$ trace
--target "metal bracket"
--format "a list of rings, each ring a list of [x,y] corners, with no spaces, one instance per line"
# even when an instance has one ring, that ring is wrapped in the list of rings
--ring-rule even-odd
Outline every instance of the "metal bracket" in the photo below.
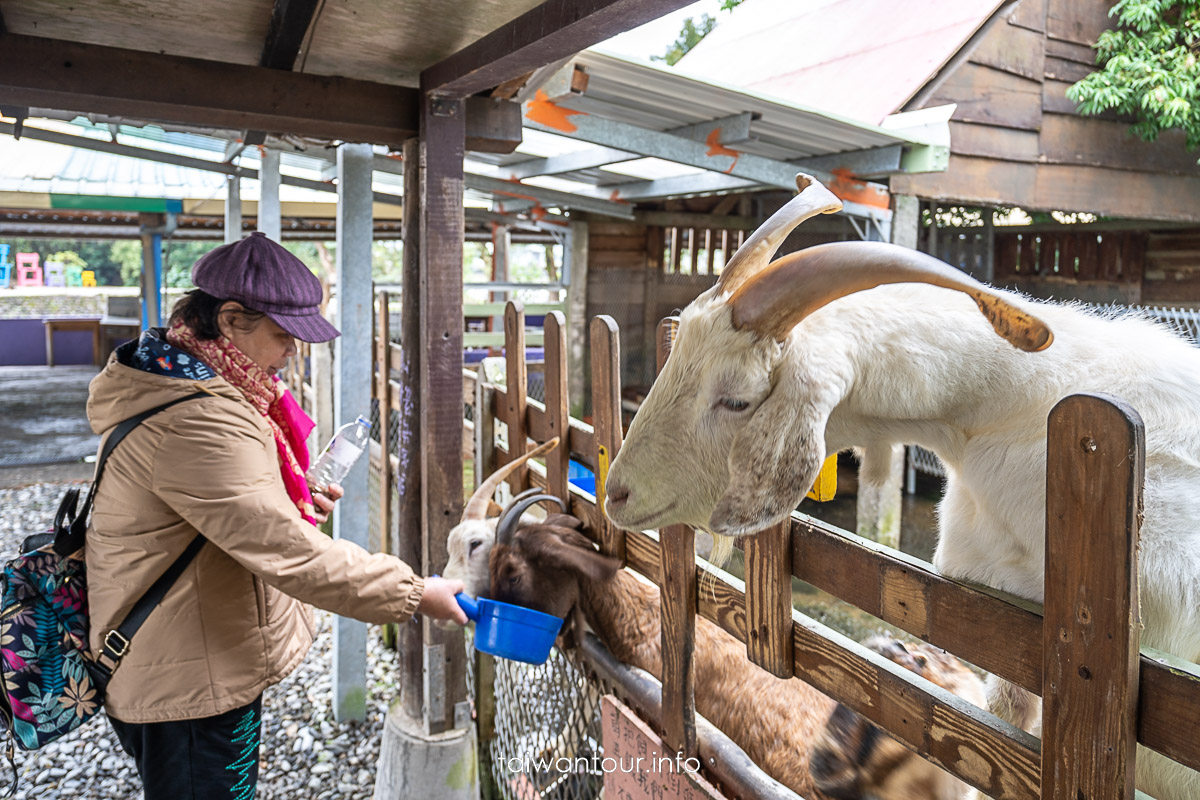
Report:
[[[458,116],[463,105],[463,101],[457,98],[447,96],[435,95],[430,96],[430,111],[433,116],[450,118]]]
[[[427,729],[431,720],[445,720],[445,701],[446,693],[444,667],[444,646],[440,644],[428,644],[423,648],[424,662],[423,676],[424,680],[425,720]]]
[[[454,725],[456,729],[468,728],[472,722],[472,704],[468,701],[462,701],[455,704],[454,719]]]

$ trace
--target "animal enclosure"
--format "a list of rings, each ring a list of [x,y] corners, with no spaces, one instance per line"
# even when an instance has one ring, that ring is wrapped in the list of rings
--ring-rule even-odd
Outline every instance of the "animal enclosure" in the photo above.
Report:
[[[659,532],[626,533],[615,528],[600,511],[606,470],[621,446],[618,332],[611,319],[599,316],[590,322],[594,427],[567,417],[565,319],[557,312],[547,316],[545,332],[545,403],[527,397],[523,312],[517,302],[506,310],[507,385],[466,384],[477,476],[557,435],[568,444],[550,453],[545,468],[519,469],[510,481],[515,492],[533,484],[566,499],[590,539],[661,588],[663,608],[663,671],[661,689],[636,686],[636,678],[602,663],[593,640],[569,655],[557,653],[534,673],[557,682],[531,691],[527,670],[479,658],[474,677],[481,745],[495,777],[515,778],[504,761],[510,757],[532,756],[529,734],[513,735],[511,724],[546,725],[539,748],[556,739],[571,704],[583,705],[589,694],[584,677],[602,673],[662,736],[668,747],[701,759],[711,777],[731,796],[776,796],[770,782],[731,756],[728,742],[695,721],[691,666],[697,612],[746,644],[750,659],[775,675],[798,677],[882,727],[915,751],[994,798],[1132,797],[1135,742],[1195,769],[1200,767],[1200,668],[1156,652],[1138,652],[1136,559],[1144,442],[1136,411],[1089,395],[1062,401],[1050,418],[1048,475],[1046,608],[937,575],[930,565],[794,512],[787,523],[745,540],[746,582],[742,583],[695,558],[693,531],[678,525]],[[1044,698],[1042,741],[1001,721],[792,609],[790,582],[794,576]],[[595,782],[497,781],[500,796],[521,796],[521,785],[559,796],[587,797]],[[568,483],[569,457],[595,471],[598,499]],[[379,468],[381,497],[393,497],[396,459],[385,446]],[[660,364],[667,357],[673,328],[668,320],[660,328]],[[378,346],[379,366],[399,367],[390,345]],[[574,728],[584,741],[588,725],[576,722]],[[559,706],[542,714],[533,702]],[[396,383],[381,373],[376,386]],[[399,405],[389,397],[380,408]]]

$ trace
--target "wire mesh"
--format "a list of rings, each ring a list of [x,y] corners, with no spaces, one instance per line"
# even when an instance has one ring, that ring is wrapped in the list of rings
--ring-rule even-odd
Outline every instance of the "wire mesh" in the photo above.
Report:
[[[502,659],[495,660],[495,692],[496,702],[495,737],[488,745],[493,780],[499,797],[509,800],[591,800],[601,795],[603,775],[598,766],[603,755],[600,731],[600,698],[612,689],[583,668],[579,662],[556,647],[543,665],[528,665]]]

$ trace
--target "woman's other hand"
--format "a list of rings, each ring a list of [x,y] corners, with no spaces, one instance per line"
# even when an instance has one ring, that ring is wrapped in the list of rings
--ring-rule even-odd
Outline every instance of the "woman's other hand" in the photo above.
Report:
[[[464,585],[460,580],[451,580],[435,576],[424,578],[425,587],[423,595],[417,607],[416,611],[433,619],[452,621],[460,625],[466,625],[468,620],[454,596],[463,591]]]
[[[343,496],[345,490],[338,484],[332,483],[327,486],[324,492],[312,492],[314,507],[314,518],[318,525],[325,523],[331,514],[337,500]]]

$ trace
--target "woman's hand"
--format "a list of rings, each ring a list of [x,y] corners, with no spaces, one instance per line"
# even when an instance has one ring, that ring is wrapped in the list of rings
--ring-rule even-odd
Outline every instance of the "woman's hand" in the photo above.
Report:
[[[343,496],[344,490],[339,484],[330,483],[324,492],[312,491],[314,506],[314,518],[318,525],[325,523],[328,519],[337,500]]]
[[[425,589],[416,611],[433,619],[452,621],[460,625],[466,625],[468,620],[454,596],[463,591],[464,585],[460,580],[450,580],[435,576],[424,578]]]

